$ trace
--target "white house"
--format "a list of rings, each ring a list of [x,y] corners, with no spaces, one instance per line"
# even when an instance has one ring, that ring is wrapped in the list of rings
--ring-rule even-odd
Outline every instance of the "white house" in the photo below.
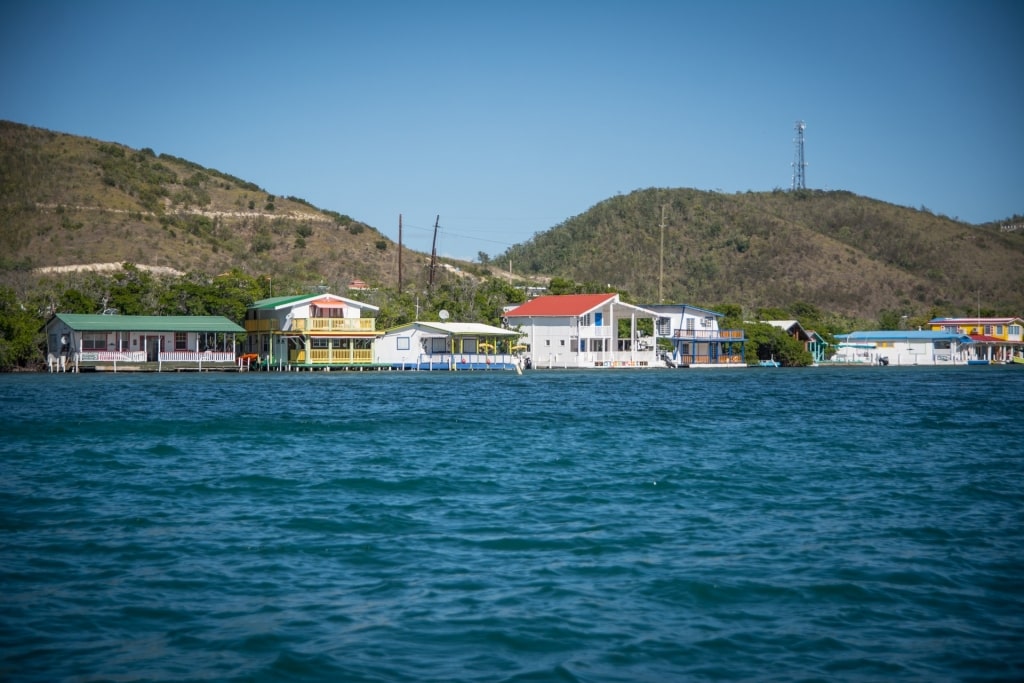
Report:
[[[891,365],[949,365],[966,364],[972,358],[973,342],[969,336],[955,332],[908,330],[884,330],[880,331],[858,331],[845,335],[836,335],[837,349],[831,362]]]
[[[519,336],[518,332],[479,323],[441,322],[422,322],[418,321],[399,326],[390,330],[374,343],[374,365],[393,369],[412,370],[504,370],[515,369],[518,363],[517,350],[513,348]]]
[[[648,309],[621,302],[617,293],[558,295],[540,296],[506,312],[505,319],[507,325],[520,331],[529,364],[536,368],[648,367],[657,364],[657,352],[652,326],[658,314]]]
[[[375,318],[378,307],[336,295],[324,293],[271,298],[257,301],[249,306],[244,324],[247,333],[246,352],[255,356],[268,367],[297,369],[358,367],[373,365],[373,340],[384,333],[376,331]]]
[[[666,339],[672,343],[673,350],[666,362],[676,366],[698,368],[711,368],[746,367],[745,356],[745,336],[742,329],[719,329],[719,320],[724,314],[685,304],[649,304],[644,307],[658,314],[655,326],[655,334],[658,339]]]

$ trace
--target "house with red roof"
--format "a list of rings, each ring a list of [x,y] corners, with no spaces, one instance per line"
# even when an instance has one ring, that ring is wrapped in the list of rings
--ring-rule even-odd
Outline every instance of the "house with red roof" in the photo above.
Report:
[[[327,293],[277,297],[256,301],[248,307],[244,327],[247,333],[245,352],[256,356],[263,366],[282,369],[323,369],[371,366],[373,362],[373,341],[384,333],[376,329],[376,314],[378,307],[351,299]]]
[[[526,347],[524,356],[533,368],[647,367],[657,365],[657,353],[653,326],[658,314],[645,308],[622,302],[616,293],[539,296],[505,313],[505,319],[509,327],[519,330],[522,334],[521,344]]]

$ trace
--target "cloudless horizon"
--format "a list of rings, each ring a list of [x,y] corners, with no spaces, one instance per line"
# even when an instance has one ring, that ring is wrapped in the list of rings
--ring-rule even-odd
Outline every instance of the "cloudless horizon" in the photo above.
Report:
[[[440,215],[439,254],[475,261],[480,251],[493,256],[617,194],[650,187],[687,187],[731,193],[791,188],[796,120],[805,121],[806,184],[809,189],[842,190],[979,224],[1024,214],[1024,42],[1024,4],[1008,1],[895,0],[848,3],[733,1],[718,3],[638,1],[492,2],[169,2],[41,0],[6,5],[0,16],[0,119],[166,153],[251,181],[275,196],[294,196],[369,224],[396,241],[401,213],[406,247],[429,253],[435,216]]]

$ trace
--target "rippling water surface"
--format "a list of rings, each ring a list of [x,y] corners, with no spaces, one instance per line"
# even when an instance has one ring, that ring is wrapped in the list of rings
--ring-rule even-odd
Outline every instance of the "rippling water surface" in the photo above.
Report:
[[[664,681],[685,680],[1020,680],[1024,671],[1024,367],[858,368],[490,373],[130,374],[0,376],[0,680]]]

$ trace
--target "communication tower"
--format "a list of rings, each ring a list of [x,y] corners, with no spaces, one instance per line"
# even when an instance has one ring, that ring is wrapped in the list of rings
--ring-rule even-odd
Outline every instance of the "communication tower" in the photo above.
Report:
[[[795,125],[796,136],[794,140],[795,145],[793,167],[792,186],[792,190],[801,190],[806,189],[805,172],[806,165],[804,154],[804,131],[806,126],[803,121],[797,121]]]

